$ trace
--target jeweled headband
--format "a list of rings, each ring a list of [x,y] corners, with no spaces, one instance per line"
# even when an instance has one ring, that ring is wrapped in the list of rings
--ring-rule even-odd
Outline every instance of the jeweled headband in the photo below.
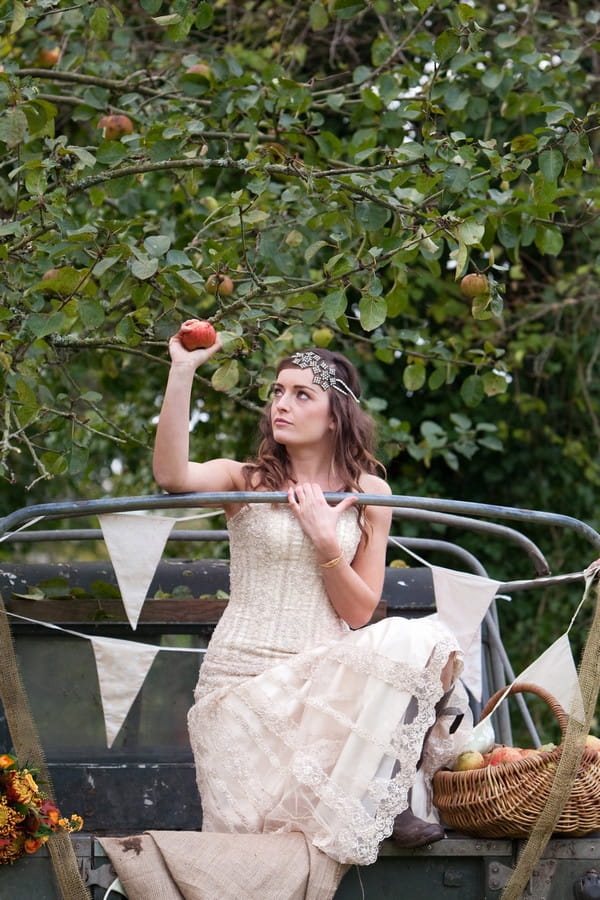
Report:
[[[302,369],[311,368],[313,372],[313,383],[320,385],[322,389],[326,391],[331,387],[341,393],[351,397],[358,403],[360,402],[358,398],[346,383],[336,375],[335,367],[324,360],[317,354],[312,351],[295,352],[290,358],[293,363]]]

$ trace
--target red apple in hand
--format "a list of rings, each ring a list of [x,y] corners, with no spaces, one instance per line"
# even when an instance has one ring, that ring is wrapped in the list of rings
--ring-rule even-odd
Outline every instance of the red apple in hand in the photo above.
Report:
[[[216,337],[216,332],[212,324],[204,320],[190,319],[182,323],[179,332],[181,342],[186,349],[190,351],[201,348],[205,349],[210,347],[215,343]]]

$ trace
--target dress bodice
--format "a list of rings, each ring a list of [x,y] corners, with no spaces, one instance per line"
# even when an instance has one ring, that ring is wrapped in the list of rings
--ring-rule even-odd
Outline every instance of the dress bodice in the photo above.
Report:
[[[215,630],[202,666],[197,691],[198,696],[242,678],[252,677],[293,654],[342,637],[349,630],[330,603],[313,546],[287,504],[256,503],[243,507],[228,523],[231,559],[229,603]],[[361,535],[355,508],[342,512],[337,525],[340,546],[348,561],[353,560]]]

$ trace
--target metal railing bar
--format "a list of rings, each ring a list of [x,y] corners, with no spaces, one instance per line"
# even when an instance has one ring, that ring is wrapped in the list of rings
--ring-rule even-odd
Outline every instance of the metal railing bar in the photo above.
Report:
[[[286,492],[207,492],[203,493],[165,494],[115,498],[104,498],[96,500],[61,501],[24,507],[0,519],[0,535],[38,517],[53,518],[99,514],[105,512],[192,507],[216,507],[234,503],[278,503],[287,501]],[[479,503],[400,495],[383,495],[361,494],[356,496],[356,503],[363,505],[378,505],[470,516],[479,516],[494,519],[508,519],[547,526],[553,525],[564,528],[569,528],[589,541],[595,548],[600,550],[600,534],[584,522],[569,516],[541,511]],[[326,493],[329,502],[338,502],[349,494],[343,493]]]
[[[389,536],[388,547],[401,550],[396,542],[400,542],[409,549],[419,550],[443,551],[459,559],[475,573],[485,575],[485,569],[476,557],[459,545],[441,539],[395,536]],[[17,543],[103,541],[104,535],[101,529],[86,528],[82,529],[56,529],[21,531],[7,535],[5,543]],[[226,542],[230,539],[228,530],[174,529],[166,539],[170,542]]]
[[[442,512],[434,512],[418,509],[405,508],[398,509],[394,507],[393,518],[399,518],[423,521],[492,534],[515,543],[531,558],[537,575],[550,575],[550,569],[548,563],[540,550],[534,542],[520,532],[507,526],[492,522],[455,515]]]

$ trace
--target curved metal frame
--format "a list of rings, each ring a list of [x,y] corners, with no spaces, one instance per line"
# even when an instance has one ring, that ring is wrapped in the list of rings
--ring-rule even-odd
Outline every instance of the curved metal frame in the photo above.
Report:
[[[536,578],[502,583],[499,590],[512,591],[560,583],[568,583],[584,579],[581,572],[552,577],[544,555],[534,542],[520,532],[510,527],[485,520],[491,518],[568,528],[591,543],[596,551],[600,551],[600,534],[586,524],[573,517],[539,511],[478,503],[399,495],[378,495],[362,494],[354,497],[359,505],[393,506],[393,518],[425,522],[466,529],[492,535],[515,543],[533,562]],[[287,503],[286,492],[249,492],[217,492],[151,495],[78,501],[60,501],[21,508],[0,519],[0,541],[24,541],[101,539],[103,535],[99,529],[67,529],[24,531],[28,526],[50,519],[81,517],[106,513],[166,509],[220,507],[229,503]],[[452,542],[430,539],[404,537],[398,540],[391,537],[389,546],[404,546],[408,549],[444,550],[460,558],[473,573],[486,576],[486,571],[478,559]],[[501,639],[496,610],[491,608],[485,619],[488,636],[496,655],[496,661],[493,665],[492,680],[500,684],[502,677],[512,681],[515,676]],[[227,530],[181,530],[170,533],[169,540],[228,540]],[[517,702],[526,725],[534,740],[540,741],[522,695],[517,695]],[[510,724],[507,710],[501,710],[498,723],[500,736],[508,742],[510,738]],[[327,501],[337,503],[349,494],[343,493],[326,493]]]

